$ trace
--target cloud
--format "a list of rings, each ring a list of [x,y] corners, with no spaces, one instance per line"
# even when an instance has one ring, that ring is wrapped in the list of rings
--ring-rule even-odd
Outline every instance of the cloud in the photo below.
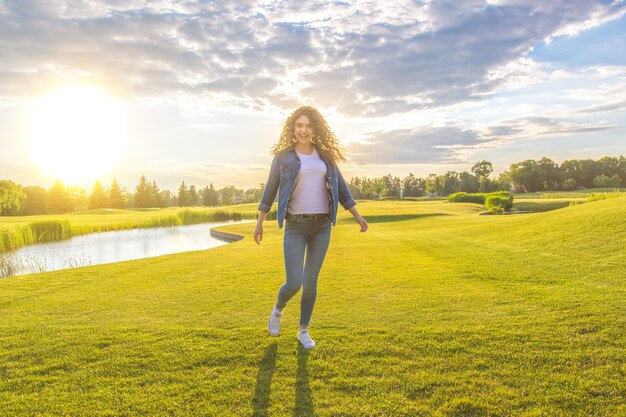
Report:
[[[536,139],[556,136],[588,134],[606,131],[616,127],[603,122],[583,123],[555,119],[547,117],[536,116],[506,120],[489,126],[481,130],[481,136],[485,141],[494,142],[512,142],[522,140]]]
[[[595,114],[604,113],[622,110],[626,109],[626,101],[618,101],[620,102],[609,103],[609,104],[593,106],[580,109],[576,110],[570,112],[571,115],[588,115]]]
[[[463,162],[458,153],[460,149],[475,147],[481,142],[478,132],[451,126],[449,127],[432,127],[416,130],[405,129],[371,133],[366,142],[356,143],[351,143],[348,149],[352,164],[401,164],[434,163],[449,164]]]
[[[478,100],[495,91],[531,83],[544,76],[542,67],[526,56],[533,45],[560,35],[571,35],[619,17],[626,9],[624,3],[552,1],[502,1],[487,3],[476,1],[388,2],[310,2],[305,6],[289,2],[241,1],[236,2],[104,1],[62,1],[10,0],[2,3],[0,10],[0,59],[4,63],[0,79],[0,95],[6,99],[40,94],[42,90],[60,82],[85,81],[104,83],[133,98],[181,96],[221,105],[261,108],[271,107],[290,108],[300,102],[333,107],[345,115],[384,115]]]
[[[596,133],[606,131],[616,127],[602,122],[590,123],[580,123],[538,116],[505,120],[483,127],[445,126],[425,126],[414,129],[400,129],[370,133],[362,142],[352,142],[347,148],[352,163],[357,165],[376,164],[453,164],[468,163],[473,153],[480,149],[521,141],[567,135],[571,136]]]

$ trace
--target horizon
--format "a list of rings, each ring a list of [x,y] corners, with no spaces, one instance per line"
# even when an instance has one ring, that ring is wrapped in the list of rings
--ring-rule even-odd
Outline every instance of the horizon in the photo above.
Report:
[[[110,181],[106,182],[99,179],[94,180],[90,185],[79,185],[67,184],[59,179],[52,179],[49,185],[33,184],[24,184],[16,183],[22,187],[33,186],[38,186],[46,189],[50,189],[56,181],[60,181],[65,188],[81,188],[88,192],[92,191],[95,185],[98,181],[105,190],[109,189],[112,184],[113,180],[117,181],[120,188],[132,194],[139,183],[142,176],[146,177],[147,182],[151,184],[155,182],[160,191],[169,191],[175,195],[184,181],[187,187],[194,186],[198,192],[206,187],[207,189],[211,184],[217,192],[218,191],[229,186],[233,186],[238,190],[245,192],[252,189],[258,189],[259,185],[266,183],[264,182],[260,183],[255,186],[247,187],[238,187],[232,183],[217,184],[211,181],[201,184],[189,183],[182,180],[175,186],[171,188],[162,187],[157,181],[142,174],[140,174],[134,185],[120,182],[117,178],[113,177]],[[375,179],[388,175],[399,178],[403,180],[412,173],[402,176],[395,175],[394,173],[389,172],[385,174],[376,176],[358,176],[361,178]],[[494,181],[498,179],[500,175],[509,170],[501,172],[494,171],[488,175],[489,179]],[[471,173],[471,166],[470,168],[453,171],[459,173],[466,172]],[[602,157],[619,158],[623,157],[626,155],[606,155]],[[543,157],[550,159],[559,166],[565,161],[556,161],[548,156]],[[413,174],[417,179],[428,179],[429,175],[420,176]],[[430,173],[438,176],[443,175],[448,171],[444,172]],[[571,158],[574,159],[589,159],[596,161],[601,158],[596,159],[590,158]],[[353,177],[348,177],[345,182],[349,182]],[[7,180],[14,181],[10,178],[4,178]],[[524,161],[516,161],[512,163],[518,163]],[[538,161],[541,157],[534,160]]]
[[[218,189],[232,184],[239,189],[255,188],[267,180],[272,148],[287,116],[302,103],[319,108],[351,158],[341,166],[344,177],[417,176],[467,170],[480,159],[493,162],[493,178],[518,161],[548,157],[560,165],[565,160],[624,156],[626,101],[626,4],[621,1],[526,3],[495,1],[450,4],[443,1],[421,3],[399,2],[384,5],[342,3],[332,4],[312,3],[305,8],[264,2],[165,5],[140,2],[125,6],[94,0],[72,5],[31,1],[0,2],[0,55],[3,59],[0,83],[3,110],[0,115],[0,179],[49,188],[56,178],[54,172],[76,178],[63,184],[91,189],[97,175],[104,187],[116,177],[120,186],[133,189],[142,174],[165,190],[176,190],[181,182],[201,188],[212,183]]]

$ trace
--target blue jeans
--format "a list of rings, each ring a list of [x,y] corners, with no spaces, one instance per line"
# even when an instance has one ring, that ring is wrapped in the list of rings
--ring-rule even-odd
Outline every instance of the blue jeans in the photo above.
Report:
[[[300,326],[309,326],[316,298],[318,277],[329,245],[332,225],[327,214],[309,215],[297,215],[287,214],[284,238],[284,257],[286,276],[286,280],[279,291],[276,306],[280,309],[284,308],[289,300],[302,288],[300,311]]]

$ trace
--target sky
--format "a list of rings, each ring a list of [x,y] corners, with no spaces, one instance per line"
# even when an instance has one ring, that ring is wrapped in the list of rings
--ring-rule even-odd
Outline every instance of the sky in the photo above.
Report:
[[[551,0],[423,1],[291,1],[0,0],[0,177],[25,185],[50,186],[55,178],[33,155],[31,138],[34,128],[44,132],[39,140],[75,154],[62,165],[78,173],[68,185],[92,186],[95,179],[86,174],[98,157],[111,165],[98,176],[106,187],[113,178],[132,190],[142,174],[164,189],[176,190],[182,181],[201,187],[213,182],[217,189],[230,184],[246,190],[266,181],[272,156],[270,152],[288,115],[300,105],[313,105],[321,111],[345,148],[349,160],[340,167],[345,176],[417,175],[467,170],[478,160],[492,161],[496,175],[518,161],[548,157],[559,163],[568,159],[626,155],[626,1]],[[114,119],[86,105],[84,116],[57,101],[54,114],[68,125],[84,121],[92,130],[79,136],[86,146],[62,144],[59,133],[46,135],[36,108],[53,92],[76,85],[97,86],[123,116],[123,140],[116,141],[116,158],[101,150],[109,141],[101,133]],[[71,165],[82,154],[86,164]]]

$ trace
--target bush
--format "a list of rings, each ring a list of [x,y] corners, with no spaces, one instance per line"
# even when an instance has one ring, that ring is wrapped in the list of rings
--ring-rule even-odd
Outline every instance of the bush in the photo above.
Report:
[[[448,197],[448,202],[465,202],[486,205],[486,200],[491,196],[496,196],[501,198],[507,200],[506,206],[509,207],[507,210],[511,208],[513,203],[513,196],[511,192],[505,191],[498,191],[491,193],[475,193],[471,194],[464,192],[460,192],[452,194]]]
[[[486,194],[482,193],[472,193],[472,194],[464,192],[460,192],[452,194],[448,197],[448,202],[463,202],[481,204],[485,205],[485,198]]]
[[[494,213],[500,213],[508,211],[512,208],[512,200],[505,196],[495,195],[489,195],[486,199],[485,205],[488,210]]]
[[[513,194],[507,191],[497,191],[499,192],[495,192],[488,194],[487,193],[487,197],[492,196],[496,196],[501,197],[507,199],[511,207],[512,207],[513,203]]]

